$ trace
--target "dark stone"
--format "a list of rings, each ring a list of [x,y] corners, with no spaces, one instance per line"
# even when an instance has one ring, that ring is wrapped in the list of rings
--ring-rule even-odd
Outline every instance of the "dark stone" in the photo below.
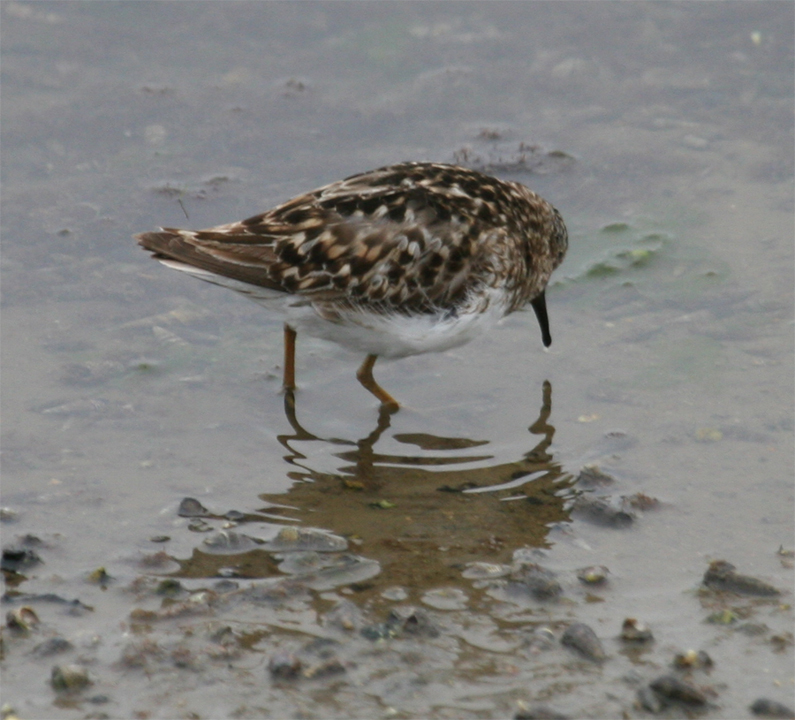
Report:
[[[673,675],[666,675],[658,678],[651,682],[650,686],[652,690],[665,700],[680,702],[687,705],[705,705],[707,701],[706,695],[700,689],[689,683],[684,681]]]
[[[749,708],[753,714],[761,717],[776,718],[795,718],[795,711],[791,708],[779,702],[765,698],[758,698]]]
[[[711,563],[704,575],[703,580],[704,585],[714,590],[731,592],[744,595],[761,596],[775,596],[781,594],[778,589],[756,578],[735,572],[735,566],[723,560],[716,560]]]
[[[194,498],[185,497],[180,503],[178,511],[178,515],[181,517],[210,517],[211,513],[197,500]]]
[[[569,647],[578,652],[585,658],[594,662],[602,662],[607,658],[602,644],[591,627],[583,623],[574,623],[568,627],[561,638],[561,643],[565,646]]]

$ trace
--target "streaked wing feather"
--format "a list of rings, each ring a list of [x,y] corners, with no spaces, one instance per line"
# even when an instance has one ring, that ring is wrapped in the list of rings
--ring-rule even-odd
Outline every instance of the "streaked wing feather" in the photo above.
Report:
[[[169,229],[137,236],[143,246],[161,256],[172,258],[238,280],[303,296],[309,300],[352,305],[371,305],[408,313],[455,308],[476,284],[488,283],[500,274],[494,264],[503,263],[503,277],[518,273],[525,257],[518,264],[516,254],[528,231],[541,235],[551,207],[524,187],[453,166],[418,163],[405,163],[349,177],[295,198],[271,210],[242,221],[195,232]],[[527,263],[533,262],[533,249],[525,252]]]
[[[192,232],[165,228],[159,232],[143,233],[135,236],[141,246],[152,252],[156,258],[166,258],[176,260],[201,269],[247,283],[275,290],[284,291],[282,287],[268,277],[269,258],[233,252],[228,245],[215,241],[211,243],[201,243],[194,240]]]

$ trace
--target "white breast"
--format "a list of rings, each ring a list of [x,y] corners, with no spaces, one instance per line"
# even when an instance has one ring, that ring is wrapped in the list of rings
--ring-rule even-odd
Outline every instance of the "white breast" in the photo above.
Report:
[[[463,309],[456,313],[408,315],[399,313],[384,314],[364,309],[341,311],[339,321],[328,321],[304,298],[234,280],[174,260],[160,259],[162,263],[170,268],[183,271],[208,282],[232,289],[261,304],[298,332],[334,342],[349,349],[386,358],[397,358],[429,352],[442,351],[465,344],[492,327],[505,315],[509,300],[501,289],[486,289],[484,296],[463,305]]]
[[[503,292],[490,291],[491,296],[487,306],[480,311],[461,311],[456,314],[442,313],[436,314],[408,315],[396,313],[386,315],[359,309],[343,313],[341,322],[330,322],[321,318],[319,314],[309,307],[287,308],[286,321],[300,332],[335,342],[350,349],[387,358],[399,358],[422,353],[442,351],[465,344],[495,325],[505,314],[506,303]]]

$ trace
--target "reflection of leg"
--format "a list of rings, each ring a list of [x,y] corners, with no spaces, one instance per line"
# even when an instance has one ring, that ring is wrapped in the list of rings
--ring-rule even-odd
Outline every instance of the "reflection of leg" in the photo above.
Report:
[[[283,388],[286,390],[293,390],[296,388],[295,381],[295,351],[296,331],[285,323],[284,328],[284,361]]]
[[[296,434],[288,439],[309,440],[316,440],[320,439],[303,428],[297,420],[294,389],[290,388],[285,388],[284,397],[284,405],[285,415],[290,425]],[[279,436],[281,442],[282,436]]]
[[[380,438],[381,434],[390,427],[391,421],[391,416],[400,409],[399,404],[396,402],[392,404],[387,403],[383,404],[379,407],[377,426],[371,437],[374,444]]]
[[[296,415],[295,398],[294,388],[284,388],[284,406],[285,414],[289,423],[293,429],[300,433],[304,430],[298,423]]]
[[[357,371],[357,378],[362,385],[385,405],[394,407],[396,410],[400,404],[388,393],[382,388],[378,384],[373,377],[372,371],[378,356],[370,353]]]
[[[390,404],[384,403],[379,408],[377,426],[368,436],[357,442],[335,438],[323,438],[315,435],[306,430],[297,419],[295,392],[292,388],[286,388],[284,392],[284,409],[286,418],[294,432],[293,435],[278,434],[277,439],[290,453],[284,460],[297,465],[296,460],[307,458],[304,454],[292,447],[291,442],[296,441],[321,441],[333,445],[351,446],[355,448],[338,454],[338,457],[355,461],[357,468],[373,465],[373,446],[390,426],[391,415],[398,411],[399,407],[397,403]],[[311,476],[312,471],[307,468]]]
[[[552,409],[552,391],[551,384],[545,380],[543,384],[542,395],[542,406],[537,420],[528,428],[531,433],[535,435],[543,435],[544,437],[533,450],[525,454],[525,458],[534,460],[538,462],[551,460],[551,456],[546,452],[551,443],[556,429],[548,422]]]
[[[547,422],[551,414],[551,398],[552,390],[550,381],[545,380],[542,387],[542,407],[537,420],[529,429],[532,434],[547,434],[551,428],[554,434],[554,428],[548,425]]]

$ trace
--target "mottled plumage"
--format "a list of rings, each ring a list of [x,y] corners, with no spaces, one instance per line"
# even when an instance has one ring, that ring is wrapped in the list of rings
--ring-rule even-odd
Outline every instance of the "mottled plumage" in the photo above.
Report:
[[[567,248],[567,233],[561,216],[550,204],[519,183],[503,181],[469,169],[444,164],[401,163],[350,177],[293,199],[269,211],[243,221],[199,231],[171,229],[137,235],[138,242],[166,264],[239,291],[267,305],[276,306],[284,314],[287,330],[301,330],[370,354],[359,374],[368,374],[377,355],[396,357],[452,347],[467,341],[480,329],[531,302],[541,323],[545,346],[550,343],[543,291],[553,270],[561,263]],[[384,402],[393,400],[368,376],[374,388],[362,382]],[[285,385],[290,387],[294,380],[285,376]]]

